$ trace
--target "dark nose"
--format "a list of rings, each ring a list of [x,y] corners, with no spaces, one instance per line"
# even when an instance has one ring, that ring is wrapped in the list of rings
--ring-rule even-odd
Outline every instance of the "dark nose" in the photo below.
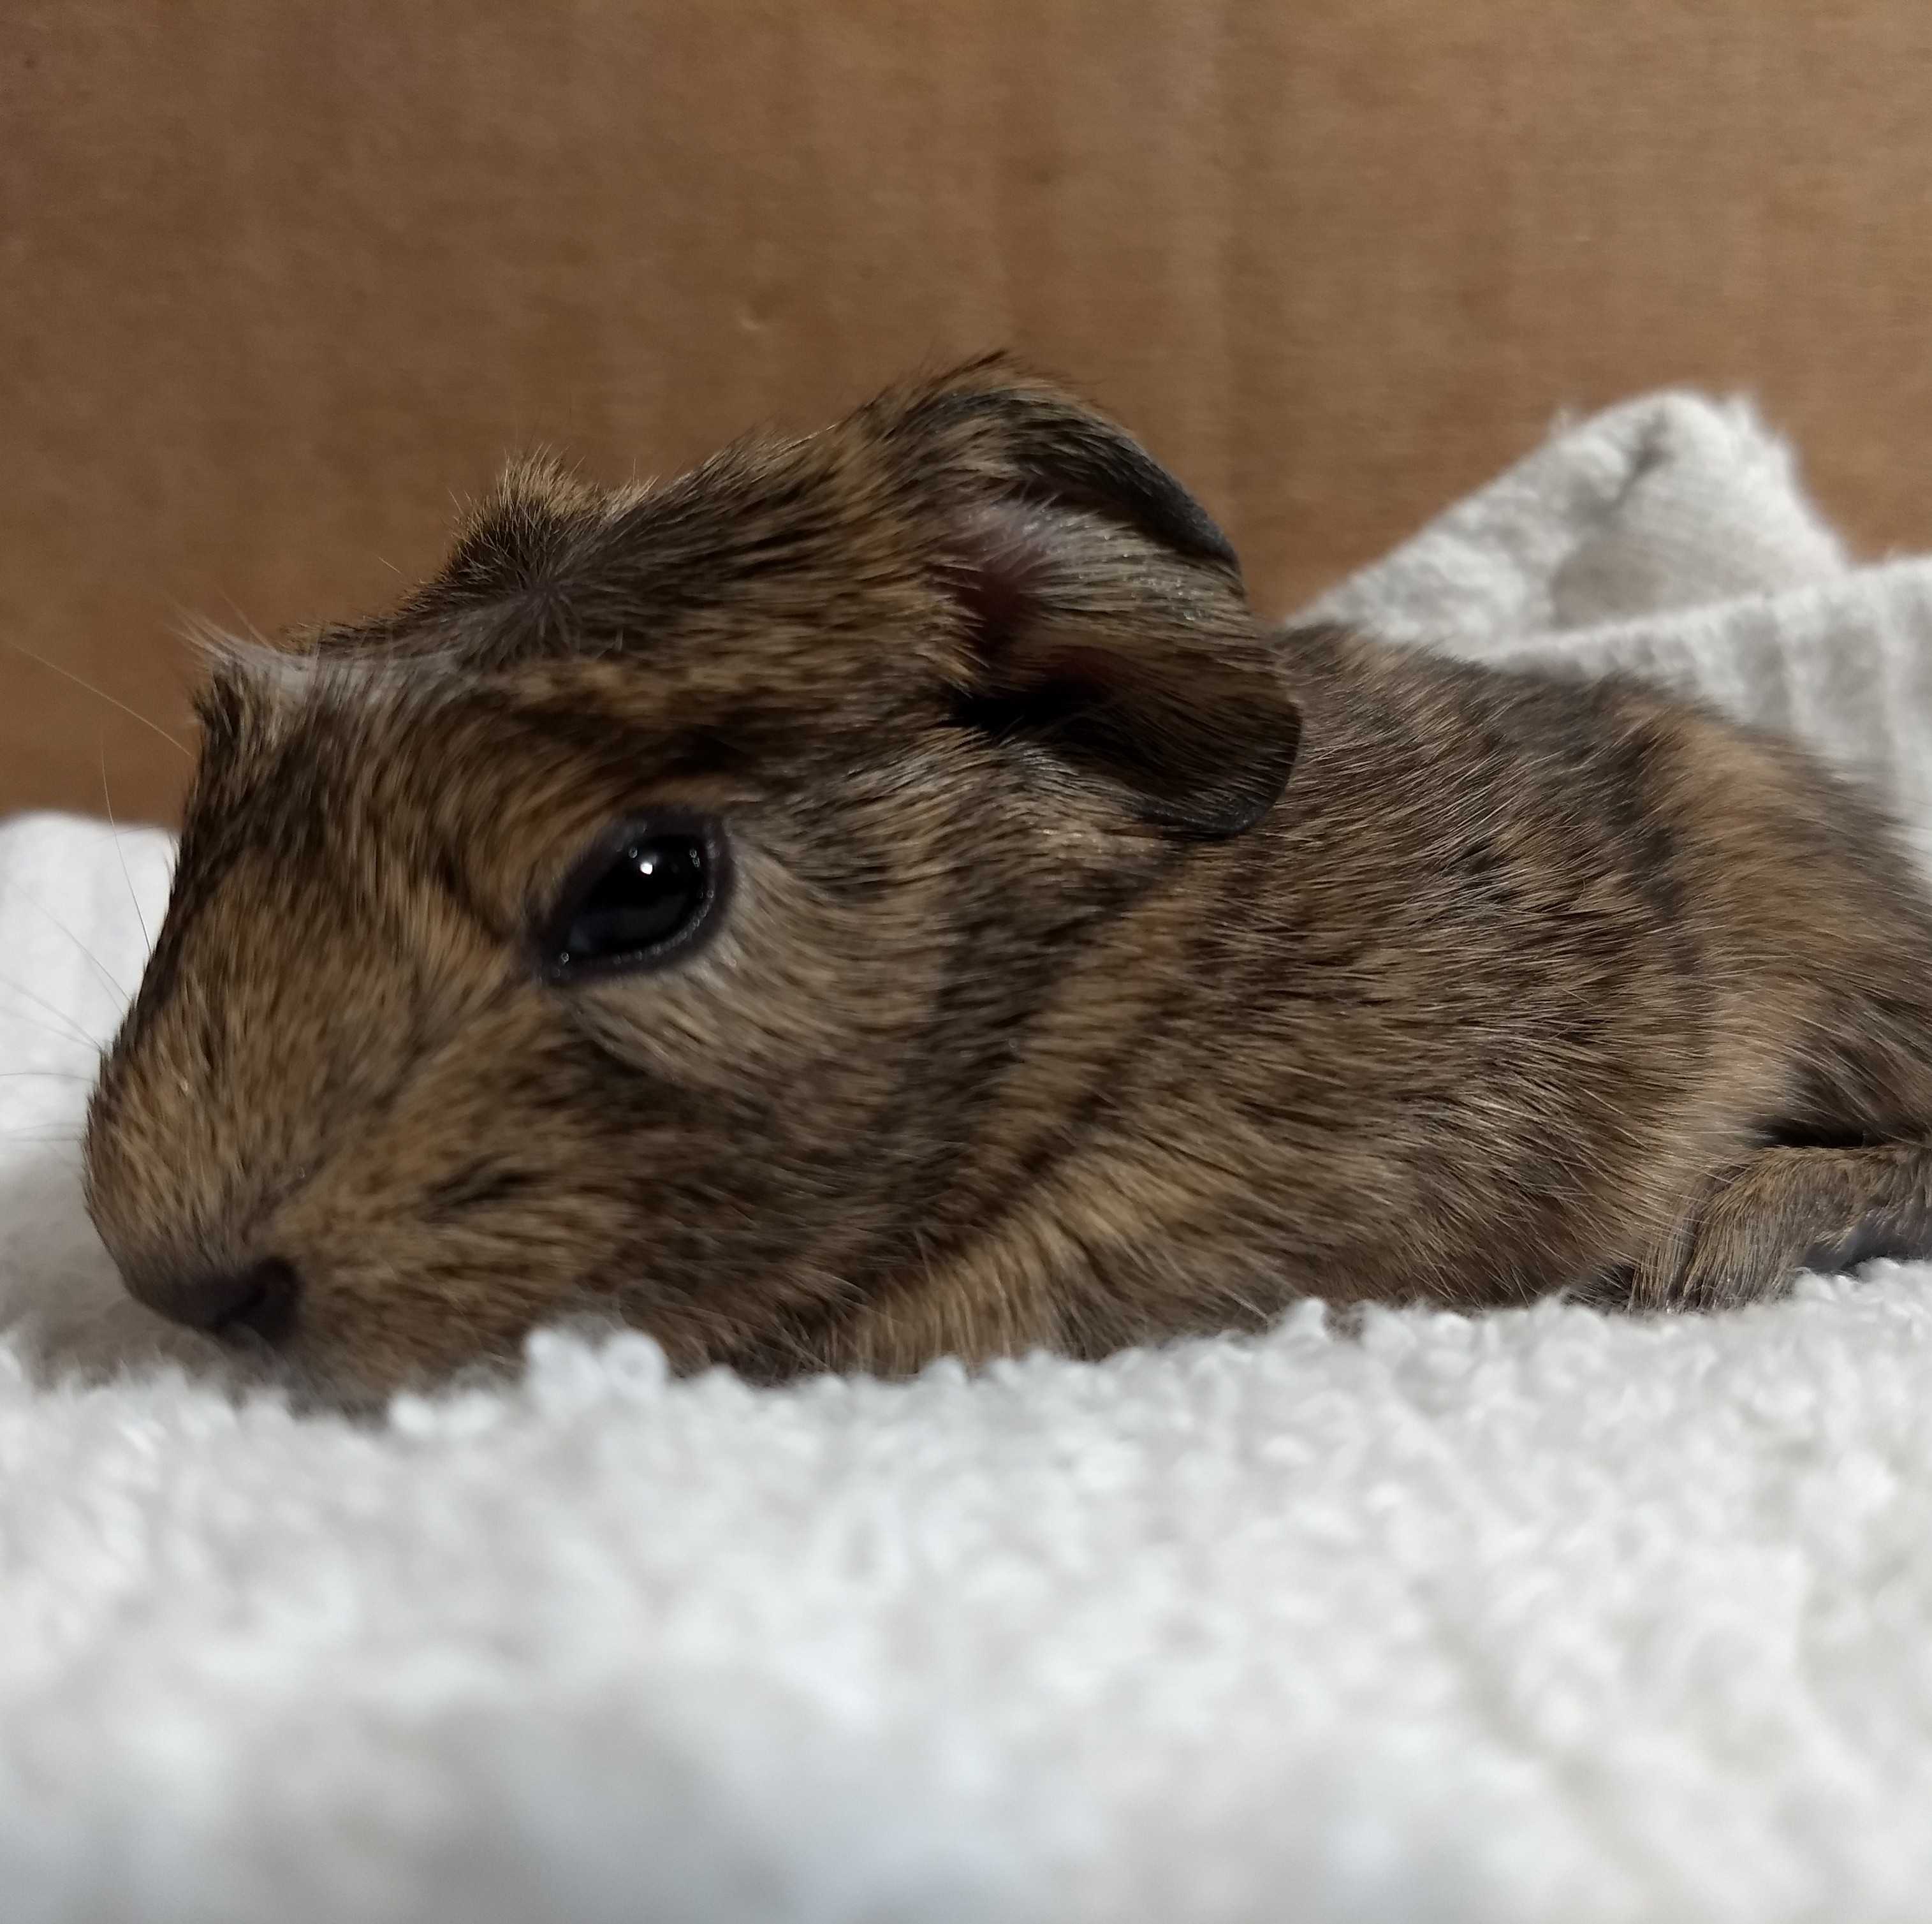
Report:
[[[280,1258],[266,1258],[237,1271],[204,1273],[173,1279],[161,1289],[143,1293],[153,1307],[175,1319],[226,1340],[280,1345],[292,1332],[301,1289],[300,1275],[291,1264]]]

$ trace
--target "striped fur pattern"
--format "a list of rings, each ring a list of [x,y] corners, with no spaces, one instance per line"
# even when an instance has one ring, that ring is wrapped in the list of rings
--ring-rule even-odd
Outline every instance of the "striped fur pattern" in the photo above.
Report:
[[[1304,1295],[1484,1305],[1567,1289],[1647,1307],[1727,1301],[1778,1288],[1800,1262],[1922,1244],[1932,1100],[1932,910],[1882,819],[1798,751],[1635,686],[1480,671],[1333,630],[1272,632],[1251,614],[1228,543],[1178,484],[1097,411],[998,359],[896,389],[817,436],[746,440],[670,483],[607,491],[543,463],[514,468],[470,519],[442,572],[380,620],[214,653],[173,896],[146,978],[100,1074],[86,1144],[90,1207],[134,1293],[187,1319],[197,1280],[274,1258],[300,1278],[281,1364],[342,1394],[376,1394],[510,1358],[532,1326],[566,1314],[614,1316],[650,1331],[682,1369],[724,1362],[761,1378],[1051,1349],[1086,1356],[1187,1333],[1256,1328]],[[533,966],[532,941],[566,874],[609,824],[669,807],[722,823],[736,879],[712,939],[673,968],[560,985]]]

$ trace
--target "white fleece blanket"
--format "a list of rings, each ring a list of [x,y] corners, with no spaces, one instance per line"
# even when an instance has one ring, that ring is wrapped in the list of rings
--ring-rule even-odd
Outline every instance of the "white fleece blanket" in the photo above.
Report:
[[[944,1364],[907,1385],[832,1379],[756,1392],[724,1376],[670,1383],[648,1343],[539,1338],[519,1387],[401,1405],[380,1426],[295,1418],[158,1363],[168,1340],[116,1292],[79,1205],[73,1142],[94,1044],[108,1033],[165,894],[165,839],[44,817],[0,830],[0,1307],[20,1328],[0,1352],[0,1916],[10,1924],[822,1920],[1092,1924],[1923,1919],[1932,1903],[1932,1274],[1891,1265],[1726,1317],[1636,1324],[1554,1307],[1480,1318],[1379,1313],[1346,1340],[1308,1305],[1262,1340],[1208,1342],[1086,1366],[1034,1358],[972,1380]],[[1932,828],[1932,562],[1852,568],[1748,411],[1664,395],[1573,429],[1320,607],[1471,655],[1632,665],[1806,731]],[[121,1359],[124,1373],[94,1385],[49,1370]]]

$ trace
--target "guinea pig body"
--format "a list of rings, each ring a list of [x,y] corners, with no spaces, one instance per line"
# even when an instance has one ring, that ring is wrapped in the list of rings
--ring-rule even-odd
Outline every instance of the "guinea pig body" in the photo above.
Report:
[[[1111,423],[1048,386],[992,362],[896,390],[806,441],[747,443],[668,485],[602,492],[542,467],[515,471],[474,516],[442,573],[384,618],[217,659],[172,899],[146,978],[100,1077],[85,1148],[90,1207],[133,1292],[167,1314],[262,1346],[334,1389],[373,1394],[512,1355],[531,1327],[566,1313],[613,1314],[651,1332],[682,1369],[725,1362],[760,1377],[1053,1349],[1085,1355],[1178,1334],[1258,1326],[1301,1295],[1493,1304],[1566,1289],[1649,1307],[1738,1301],[1778,1288],[1800,1264],[1921,1250],[1932,1230],[1932,907],[1882,817],[1799,751],[1637,686],[1478,670],[1330,629],[1272,633],[1251,617],[1226,542],[1186,494]]]

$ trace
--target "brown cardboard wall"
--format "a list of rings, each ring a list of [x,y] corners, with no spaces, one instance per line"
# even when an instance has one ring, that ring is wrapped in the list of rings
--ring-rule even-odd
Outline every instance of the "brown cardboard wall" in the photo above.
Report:
[[[0,35],[0,635],[98,687],[0,648],[0,805],[101,806],[104,758],[121,813],[167,815],[187,763],[118,702],[180,734],[188,658],[173,637],[187,612],[262,628],[368,607],[432,561],[452,507],[512,447],[549,440],[607,476],[674,467],[754,420],[808,425],[906,367],[1007,343],[1076,377],[1129,419],[1228,524],[1264,603],[1287,608],[1532,443],[1553,413],[1673,380],[1753,389],[1804,444],[1818,492],[1868,547],[1932,542],[1932,385],[1924,312],[1932,289],[1932,9],[1904,0],[202,0],[10,7]]]

